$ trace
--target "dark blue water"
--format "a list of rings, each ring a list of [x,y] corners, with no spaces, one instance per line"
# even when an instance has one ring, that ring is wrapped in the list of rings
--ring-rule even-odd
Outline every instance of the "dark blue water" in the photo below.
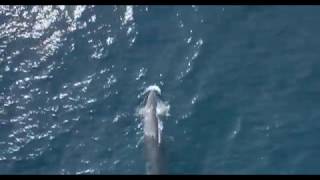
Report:
[[[161,98],[170,104],[170,116],[164,120],[164,136],[169,172],[173,174],[319,174],[320,132],[320,6],[314,6],[52,6],[0,6],[0,174],[145,174],[145,164],[143,152],[141,121],[134,113],[143,100],[141,94],[148,85],[157,84],[162,90]]]

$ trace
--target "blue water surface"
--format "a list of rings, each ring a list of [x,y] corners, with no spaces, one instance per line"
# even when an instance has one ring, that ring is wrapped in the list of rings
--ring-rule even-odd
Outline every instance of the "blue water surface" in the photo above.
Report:
[[[162,90],[161,98],[170,104],[170,116],[164,120],[164,140],[170,174],[319,174],[320,130],[320,6],[232,6],[0,6],[0,174],[145,174],[141,121],[136,115],[136,110],[143,100],[142,91],[150,85],[157,84]]]

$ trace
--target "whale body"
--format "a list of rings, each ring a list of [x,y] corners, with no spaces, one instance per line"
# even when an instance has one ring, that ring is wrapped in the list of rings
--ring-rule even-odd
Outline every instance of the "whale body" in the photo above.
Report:
[[[143,112],[143,119],[144,141],[145,148],[146,164],[146,168],[147,174],[166,174],[164,158],[163,145],[162,147],[161,137],[160,120],[157,114],[157,110],[158,98],[159,91],[153,89],[148,91],[148,95],[146,101]]]

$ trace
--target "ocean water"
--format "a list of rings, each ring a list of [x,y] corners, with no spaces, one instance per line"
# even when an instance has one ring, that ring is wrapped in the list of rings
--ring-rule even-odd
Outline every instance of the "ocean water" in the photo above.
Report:
[[[170,115],[162,121],[164,140],[169,174],[320,174],[320,143],[319,139],[320,133],[320,6],[193,6],[0,6],[0,174],[145,174],[141,121],[136,115],[136,110],[143,101],[142,92],[149,86],[155,84],[162,89],[161,99],[170,105]]]

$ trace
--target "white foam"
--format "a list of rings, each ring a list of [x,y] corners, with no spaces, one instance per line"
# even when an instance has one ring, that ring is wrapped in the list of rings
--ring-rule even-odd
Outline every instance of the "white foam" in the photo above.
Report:
[[[160,90],[159,86],[155,85],[150,85],[150,86],[146,88],[145,92],[143,94],[147,93],[148,92],[153,90],[157,92],[158,92],[159,95],[161,95],[161,88]]]
[[[156,112],[158,116],[168,116],[166,117],[170,116],[169,109],[170,111],[170,104],[167,102],[161,101],[160,98],[157,102],[157,105]]]

